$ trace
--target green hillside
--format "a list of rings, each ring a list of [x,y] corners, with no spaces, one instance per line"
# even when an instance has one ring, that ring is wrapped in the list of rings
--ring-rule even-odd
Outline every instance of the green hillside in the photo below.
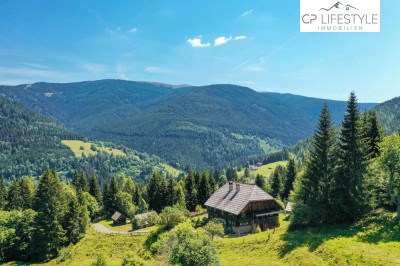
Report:
[[[275,230],[269,230],[261,233],[249,235],[243,237],[225,238],[215,240],[222,265],[236,266],[243,265],[253,265],[258,266],[267,265],[398,265],[400,261],[400,225],[392,213],[382,213],[375,216],[371,216],[352,226],[335,226],[293,231],[288,231],[288,222],[281,216],[281,226]],[[49,262],[39,265],[89,265],[94,262],[98,254],[106,254],[108,265],[120,265],[124,256],[127,251],[134,251],[147,260],[148,265],[165,265],[159,257],[150,255],[143,244],[146,240],[146,236],[109,235],[101,234],[90,230],[80,242],[71,248],[72,256],[71,260],[63,261],[59,257]],[[6,265],[16,265],[10,263]]]
[[[107,141],[119,144],[150,154],[156,155],[183,168],[223,167],[245,161],[250,157],[260,156],[294,144],[312,134],[316,119],[323,102],[328,101],[335,119],[343,114],[345,102],[318,99],[287,94],[265,93],[256,92],[248,88],[232,85],[214,85],[198,87],[190,86],[175,86],[166,84],[117,80],[92,81],[60,84],[54,83],[39,83],[15,86],[0,86],[0,92],[32,109],[56,120],[78,133],[88,138],[100,141]],[[374,104],[361,104],[362,109],[370,109]]]
[[[400,96],[380,104],[375,108],[377,110],[379,117],[384,129],[387,133],[392,133],[398,131],[400,127]]]
[[[153,170],[158,170],[173,173],[179,173],[172,167],[164,164],[160,158],[135,151],[120,145],[95,143],[97,150],[89,155],[77,158],[71,148],[64,144],[62,140],[68,140],[82,144],[89,154],[91,144],[84,142],[85,138],[71,131],[42,115],[32,111],[25,107],[1,95],[0,97],[0,175],[10,179],[27,175],[39,176],[47,169],[54,169],[67,178],[71,177],[74,170],[84,170],[89,174],[96,174],[102,179],[121,173],[125,173],[138,179],[142,180],[147,178]],[[79,153],[81,147],[76,147]],[[126,156],[117,156],[125,153]],[[108,148],[102,150],[102,146]]]

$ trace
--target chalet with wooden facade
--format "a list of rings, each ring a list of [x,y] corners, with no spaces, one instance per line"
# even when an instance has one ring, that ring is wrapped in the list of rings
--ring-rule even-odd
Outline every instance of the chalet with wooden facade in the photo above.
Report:
[[[239,234],[254,232],[259,225],[262,231],[279,226],[279,214],[282,210],[282,208],[273,197],[264,191],[256,185],[252,185],[237,183],[236,184],[230,181],[214,193],[205,203],[210,218],[216,218],[222,221],[225,227],[231,228],[234,233]]]

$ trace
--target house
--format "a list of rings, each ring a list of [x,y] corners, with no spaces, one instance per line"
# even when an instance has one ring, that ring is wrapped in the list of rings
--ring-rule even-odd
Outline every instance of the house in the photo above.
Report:
[[[285,213],[286,213],[290,214],[293,210],[294,204],[292,202],[288,202],[285,209]]]
[[[249,165],[249,169],[252,171],[254,171],[258,170],[258,167],[255,165]]]
[[[116,225],[122,225],[126,224],[126,217],[122,214],[120,212],[117,211],[112,215],[111,219],[113,220],[113,224]]]
[[[263,164],[259,162],[255,165],[258,167],[261,167]]]
[[[254,232],[258,225],[263,230],[274,228],[279,226],[279,214],[282,210],[282,208],[273,197],[255,185],[236,183],[236,184],[230,181],[218,190],[206,201],[205,205],[207,208],[209,218],[215,218],[221,220],[225,227],[231,229],[234,233],[239,234]]]

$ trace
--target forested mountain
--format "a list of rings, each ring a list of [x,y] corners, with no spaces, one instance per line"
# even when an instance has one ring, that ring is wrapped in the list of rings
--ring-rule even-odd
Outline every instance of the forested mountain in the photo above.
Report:
[[[398,131],[400,128],[400,97],[397,97],[390,100],[380,104],[375,108],[377,111],[379,118],[386,133],[392,133]]]
[[[287,93],[281,94],[283,93],[266,92],[266,94],[282,101],[291,106],[300,110],[306,114],[312,119],[314,123],[318,120],[319,113],[324,103],[327,103],[330,111],[332,115],[332,118],[335,124],[340,124],[341,121],[346,110],[346,101],[338,101],[334,100],[322,99],[297,95]],[[375,103],[360,103],[360,110],[365,111],[369,110],[373,108],[378,104]]]
[[[320,109],[325,100],[292,95],[271,93],[259,93],[248,88],[232,85],[214,85],[198,87],[185,85],[177,86],[158,83],[139,82],[116,80],[100,80],[65,84],[43,83],[14,86],[0,86],[0,92],[17,101],[62,123],[68,128],[82,135],[93,139],[121,144],[139,151],[157,155],[182,168],[222,167],[244,160],[250,156],[258,156],[293,144],[311,135]],[[328,101],[334,118],[337,120],[344,114],[345,102]],[[374,104],[361,105],[361,109],[370,109]]]
[[[139,179],[143,179],[150,175],[153,169],[160,170],[164,170],[164,166],[159,162],[161,161],[158,157],[140,153],[121,146],[118,147],[125,152],[126,156],[116,156],[103,152],[93,156],[77,158],[69,148],[61,143],[61,140],[84,140],[84,138],[42,115],[32,111],[18,103],[0,95],[0,175],[8,179],[28,175],[39,176],[45,169],[55,169],[65,177],[71,176],[73,171],[80,169],[84,170],[90,174],[96,174],[102,179],[108,179],[111,175],[115,175],[123,172]]]

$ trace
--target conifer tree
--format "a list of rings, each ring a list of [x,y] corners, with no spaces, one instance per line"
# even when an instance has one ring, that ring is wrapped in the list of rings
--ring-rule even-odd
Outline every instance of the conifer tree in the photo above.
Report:
[[[376,110],[371,110],[369,113],[368,117],[367,138],[367,152],[369,159],[373,159],[379,156],[380,152],[379,151],[379,145],[382,141],[383,137],[383,132],[382,127],[379,122],[378,120],[378,116]]]
[[[9,189],[8,193],[7,202],[8,202],[7,206],[7,210],[23,210],[23,198],[21,188],[21,179],[15,179],[12,183]]]
[[[329,198],[330,185],[335,173],[335,133],[331,116],[327,104],[325,104],[322,109],[316,130],[312,139],[312,146],[308,160],[306,162],[304,173],[300,180],[299,185],[295,191],[294,199],[296,206],[291,217],[292,226],[311,225],[315,225],[324,221],[329,213],[329,207],[330,203]]]
[[[342,124],[338,154],[337,172],[333,181],[331,194],[332,204],[332,215],[331,220],[339,222],[352,222],[361,216],[364,212],[366,208],[365,189],[364,175],[366,170],[366,161],[364,141],[363,139],[360,118],[359,108],[354,91],[350,95],[347,106],[347,110]]]
[[[257,186],[264,190],[266,189],[266,184],[265,177],[260,174],[257,174],[256,176],[255,183]]]
[[[85,205],[80,204],[76,197],[72,197],[74,198],[69,199],[68,209],[64,218],[64,227],[66,230],[66,237],[68,243],[77,243],[82,236],[83,236],[86,231],[86,229],[90,222],[89,214]]]
[[[182,186],[178,185],[176,189],[175,199],[174,201],[176,206],[181,209],[186,209],[186,203],[184,189],[183,190]]]
[[[156,211],[157,212],[161,212],[162,209],[166,206],[165,197],[166,192],[165,194],[166,187],[165,180],[161,173],[155,172],[154,172],[151,177],[148,185],[148,200],[149,208]]]
[[[208,199],[211,195],[213,191],[212,190],[210,183],[210,178],[207,172],[203,172],[201,175],[200,182],[198,189],[198,203],[203,206],[204,206],[204,204]]]
[[[99,204],[101,204],[102,200],[102,196],[100,186],[97,179],[96,175],[92,175],[90,178],[89,183],[89,191],[88,191],[90,195],[91,195],[96,199]]]
[[[185,186],[186,194],[185,192],[186,197],[185,202],[186,200],[186,206],[189,211],[194,211],[196,207],[198,204],[198,200],[197,193],[198,195],[197,185],[195,180],[195,176],[193,172],[189,172],[185,179]]]
[[[35,218],[35,227],[36,229],[32,237],[32,242],[30,256],[33,260],[41,260],[48,259],[56,255],[61,247],[66,241],[65,232],[61,224],[65,210],[63,203],[63,196],[60,182],[55,172],[46,171],[41,178],[36,195],[34,209],[37,214]]]
[[[290,158],[286,168],[286,178],[285,176],[282,192],[282,199],[286,200],[289,196],[291,190],[292,192],[294,182],[296,178],[296,174],[295,163],[294,158]]]
[[[171,175],[168,180],[168,182],[166,194],[166,205],[168,206],[172,206],[176,203],[174,201],[175,191],[175,181],[173,177]]]
[[[271,195],[275,198],[279,197],[281,193],[282,189],[282,180],[281,175],[282,171],[281,166],[277,166],[279,167],[276,167],[271,178],[270,191]]]
[[[7,194],[8,194],[5,182],[4,177],[0,177],[0,210],[4,210],[7,204]]]

